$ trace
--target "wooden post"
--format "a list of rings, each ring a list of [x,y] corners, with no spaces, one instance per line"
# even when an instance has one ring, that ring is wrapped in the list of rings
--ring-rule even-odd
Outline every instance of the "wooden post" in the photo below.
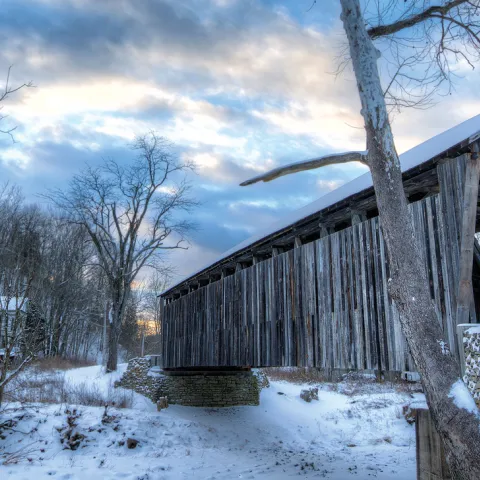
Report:
[[[356,225],[362,222],[367,220],[367,217],[366,212],[362,211],[352,210],[351,213],[351,220],[352,226]]]
[[[319,223],[320,233],[320,238],[323,238],[335,232],[333,227],[322,222]]]
[[[279,255],[280,252],[280,248],[278,247],[272,247],[272,257],[276,257],[275,256]]]
[[[296,236],[294,240],[294,248],[297,248],[301,246],[302,245],[302,241],[300,237],[298,236]]]
[[[442,441],[434,426],[429,410],[423,409],[415,410],[416,416],[415,422],[416,438],[417,478],[417,480],[449,480],[451,477],[445,457]]]
[[[472,273],[474,241],[480,171],[480,163],[478,159],[478,154],[479,148],[478,143],[473,143],[473,153],[468,155],[468,159],[466,163],[466,169],[463,202],[463,213],[461,229],[461,241],[460,256],[459,279],[457,300],[456,321],[457,324],[470,323],[470,314],[472,314],[472,322],[476,321],[473,303]]]
[[[457,344],[459,352],[459,356],[461,371],[461,377],[463,378],[465,374],[466,361],[465,354],[465,348],[463,344],[463,336],[464,330],[469,327],[466,327],[466,324],[458,324],[456,329],[457,339]]]
[[[240,262],[238,262],[236,263],[235,272],[238,272],[242,270],[242,263]]]

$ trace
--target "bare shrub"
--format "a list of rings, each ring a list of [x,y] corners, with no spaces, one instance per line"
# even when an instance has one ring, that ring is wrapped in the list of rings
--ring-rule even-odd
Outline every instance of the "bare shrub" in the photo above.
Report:
[[[338,391],[346,395],[351,396],[372,393],[372,390],[377,382],[376,376],[370,374],[366,374],[361,372],[350,372],[342,376],[342,380],[338,384]]]
[[[134,392],[132,391],[128,391],[115,389],[115,399],[113,403],[115,407],[120,408],[132,408],[133,404],[133,396]]]
[[[90,406],[98,406],[113,405],[118,408],[131,408],[133,403],[133,392],[112,388],[114,387],[109,386],[108,390],[105,394],[96,384],[89,385],[87,382],[83,382],[77,385],[69,385],[66,390],[66,403]]]
[[[103,406],[108,403],[100,389],[97,384],[90,385],[85,382],[83,382],[77,385],[71,385],[67,387],[66,392],[66,403],[71,404],[76,404],[88,406]]]
[[[64,449],[74,450],[78,449],[81,444],[86,437],[85,435],[81,433],[78,429],[78,425],[77,421],[81,416],[81,412],[79,412],[74,408],[71,412],[68,408],[65,412],[67,416],[66,425],[56,428],[60,435],[60,441],[63,446],[64,444]]]
[[[13,452],[3,454],[3,460],[1,464],[2,466],[15,465],[24,462],[30,458],[38,456],[38,447],[35,442],[30,443]]]
[[[64,375],[58,372],[51,372],[39,373],[32,369],[26,371],[20,376],[14,379],[7,387],[5,391],[5,399],[7,402],[32,403],[62,403],[65,396],[65,380]]]
[[[118,408],[131,408],[133,404],[133,392],[120,389],[116,389],[110,384],[106,392],[95,383],[91,384],[84,382],[77,384],[73,384],[67,381],[63,373],[56,371],[41,371],[32,368],[17,378],[9,384],[5,394],[6,400],[10,402],[28,403],[65,404],[91,406],[98,406],[113,405]]]
[[[328,390],[341,393],[350,396],[372,393],[375,389],[375,385],[379,382],[385,384],[399,393],[405,393],[410,394],[423,392],[422,386],[420,382],[409,382],[402,379],[393,377],[388,381],[382,380],[380,376],[376,376],[372,373],[358,371],[354,371],[342,374],[342,371],[327,371],[323,369],[316,368],[296,367],[268,367],[261,370],[272,381],[284,381],[295,384],[316,384],[325,383]]]

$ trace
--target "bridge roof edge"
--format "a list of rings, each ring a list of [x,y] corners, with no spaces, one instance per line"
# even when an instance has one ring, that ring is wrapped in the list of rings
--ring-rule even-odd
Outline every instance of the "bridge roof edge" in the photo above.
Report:
[[[371,188],[373,184],[370,172],[367,172],[301,208],[289,213],[272,224],[258,230],[255,234],[226,251],[212,262],[178,281],[159,295],[166,296],[183,284],[192,279],[211,269],[216,265],[261,241],[285,229],[306,218],[338,203],[354,195]],[[429,161],[443,155],[448,151],[457,146],[465,146],[480,138],[480,114],[479,114],[433,137],[400,155],[401,166],[404,173]]]

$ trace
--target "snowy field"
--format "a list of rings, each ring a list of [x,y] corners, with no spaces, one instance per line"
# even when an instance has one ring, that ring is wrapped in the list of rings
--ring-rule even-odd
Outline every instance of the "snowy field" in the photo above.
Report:
[[[415,427],[408,424],[402,414],[402,405],[423,400],[422,395],[396,391],[389,385],[368,384],[355,393],[348,384],[324,384],[320,386],[318,402],[306,403],[298,397],[303,386],[285,382],[271,382],[271,386],[261,392],[261,406],[214,409],[172,406],[158,413],[153,403],[140,395],[132,394],[132,409],[109,409],[105,418],[103,407],[77,406],[75,431],[86,436],[75,451],[65,449],[60,440],[67,423],[67,411],[73,412],[74,405],[41,405],[28,408],[24,416],[13,429],[3,431],[4,440],[0,439],[0,479],[25,480],[50,478],[61,479],[141,479],[145,480],[168,479],[274,479],[291,478],[366,479],[373,478],[406,480],[415,478]],[[67,370],[65,379],[72,384],[87,384],[105,392],[111,392],[111,385],[125,367],[113,376],[103,375],[99,366]],[[135,449],[127,449],[126,438],[133,438],[139,441]]]

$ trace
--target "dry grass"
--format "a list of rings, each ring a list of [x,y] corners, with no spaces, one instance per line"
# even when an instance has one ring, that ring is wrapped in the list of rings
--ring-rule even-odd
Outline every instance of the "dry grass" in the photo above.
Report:
[[[297,384],[314,384],[327,381],[327,377],[324,371],[315,368],[297,367],[270,367],[261,369],[271,381],[284,381]]]
[[[67,381],[64,374],[58,371],[42,371],[32,368],[10,382],[5,393],[5,401],[10,402],[18,402],[22,404],[38,403],[49,404],[60,404],[94,406],[114,405],[118,408],[131,408],[133,403],[133,392],[115,388],[110,384],[105,392],[98,385],[85,382],[74,384]]]
[[[400,393],[406,393],[411,395],[414,393],[423,393],[423,388],[421,383],[419,382],[410,382],[402,379],[392,383],[396,391]]]
[[[33,364],[34,367],[40,371],[63,370],[68,370],[76,368],[91,366],[95,365],[94,362],[83,360],[85,359],[66,358],[59,356],[53,357],[48,357],[36,360]]]
[[[353,371],[348,373],[334,372],[327,372],[323,370],[315,368],[295,367],[272,367],[261,369],[271,381],[284,381],[295,384],[313,384],[326,383],[329,390],[342,393],[350,396],[371,393],[375,386],[380,380],[374,376],[376,375]],[[395,380],[385,381],[380,382],[389,386],[398,392],[411,394],[423,391],[420,383],[406,381],[399,378]]]

